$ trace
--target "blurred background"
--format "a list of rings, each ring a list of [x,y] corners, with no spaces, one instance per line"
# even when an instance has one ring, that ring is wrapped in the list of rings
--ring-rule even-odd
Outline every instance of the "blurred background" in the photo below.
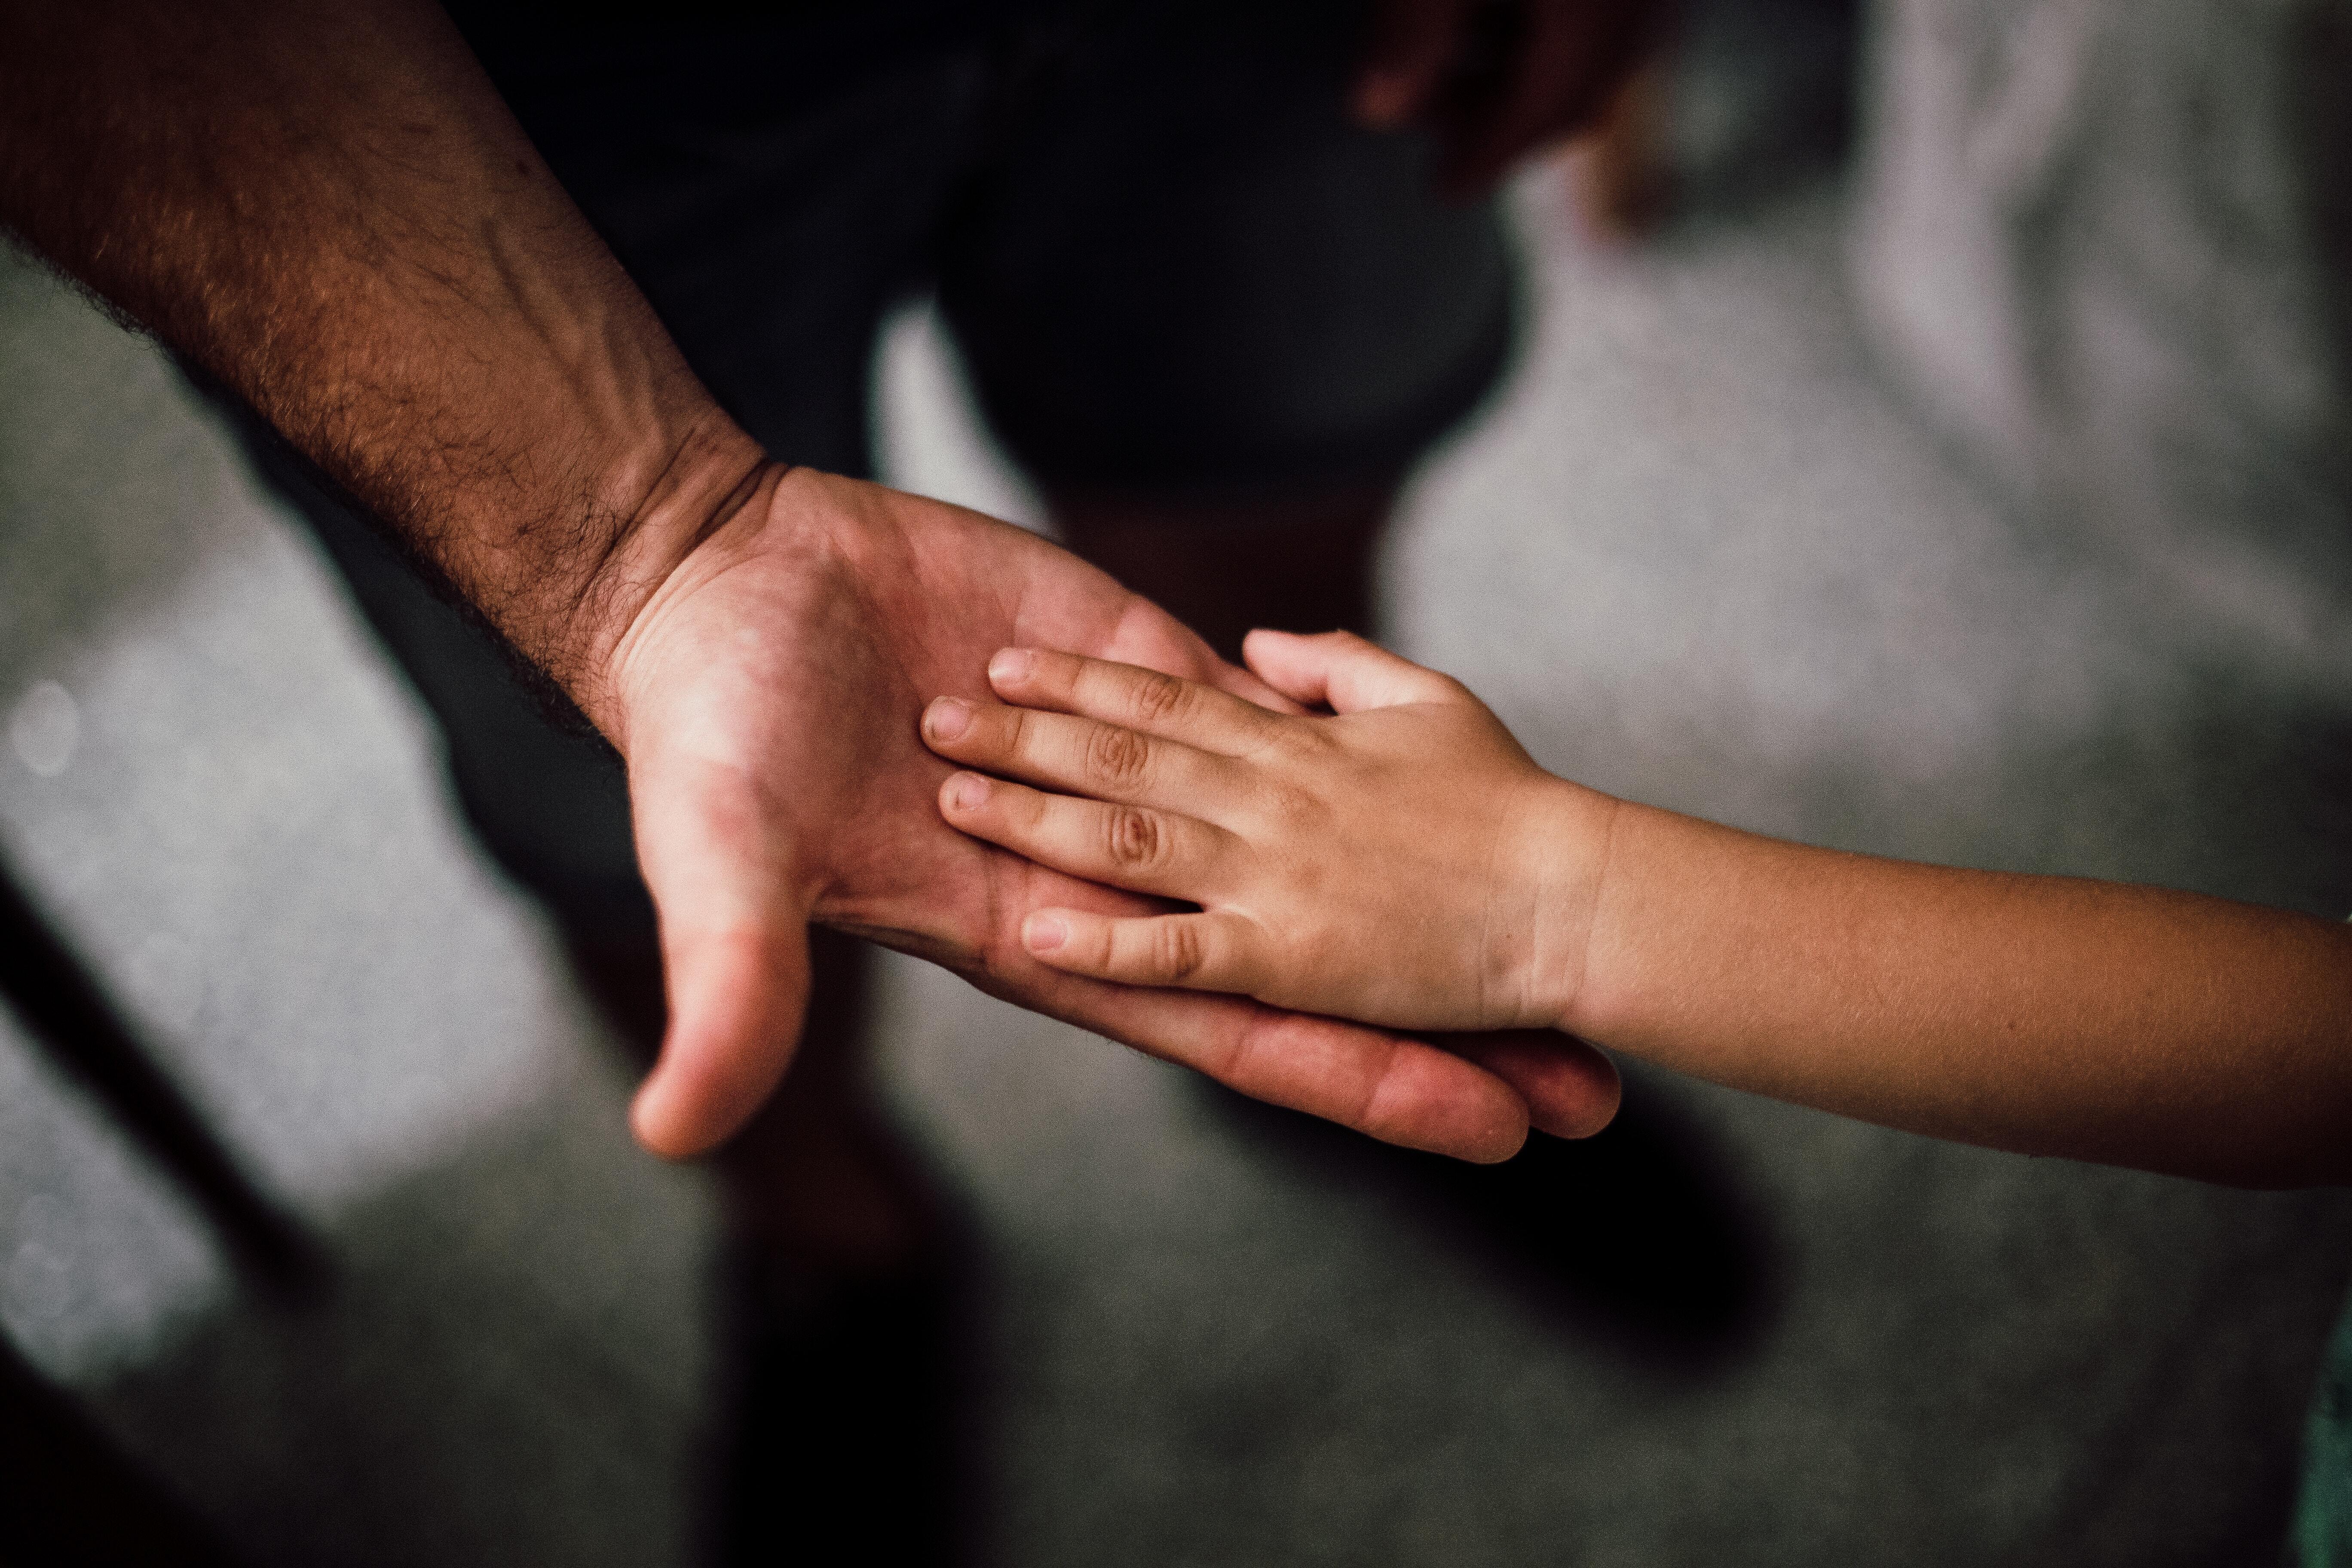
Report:
[[[1528,169],[1509,192],[1527,306],[1515,372],[1410,489],[1380,584],[1393,642],[1479,690],[1550,768],[1605,790],[1804,840],[1949,862],[2156,881],[2342,916],[2352,904],[2352,577],[2347,577],[2341,5],[2145,0],[1694,0],[1605,144]],[[970,1230],[975,1556],[999,1563],[2275,1563],[2318,1347],[2352,1272],[2352,1197],[2258,1194],[1944,1145],[1635,1071],[1626,1131],[1597,1156],[1556,1152],[1555,1203],[1515,1209],[1226,1104],[1172,1070],[891,958],[876,1038],[887,1099]],[[0,847],[224,1142],[328,1246],[338,1283],[322,1300],[276,1301],[242,1280],[182,1194],[30,1037],[0,1016],[0,1329],[124,1455],[251,1563],[696,1563],[728,1404],[713,1184],[637,1152],[622,1121],[630,1073],[543,925],[457,826],[427,724],[319,560],[158,352],[13,253],[0,287]],[[1040,508],[984,434],[934,310],[913,300],[884,333],[876,425],[891,482],[1037,525]]]

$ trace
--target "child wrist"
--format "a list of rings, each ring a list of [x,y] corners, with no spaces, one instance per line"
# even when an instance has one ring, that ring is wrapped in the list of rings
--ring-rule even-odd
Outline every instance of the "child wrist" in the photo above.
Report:
[[[1534,880],[1534,936],[1530,944],[1529,1026],[1575,1032],[1592,988],[1588,967],[1595,944],[1592,939],[1617,820],[1625,805],[1611,796],[1565,780],[1548,777],[1528,843],[1521,850]]]

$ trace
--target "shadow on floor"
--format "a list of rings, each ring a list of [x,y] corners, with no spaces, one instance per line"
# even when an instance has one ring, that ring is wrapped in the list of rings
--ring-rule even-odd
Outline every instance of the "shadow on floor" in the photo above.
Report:
[[[1743,1201],[1717,1144],[1652,1081],[1629,1075],[1624,1107],[1610,1127],[1591,1139],[1572,1142],[1536,1133],[1515,1159],[1490,1167],[1381,1144],[1318,1119],[1265,1105],[1210,1086],[1229,1118],[1250,1136],[1335,1184],[1395,1208],[1405,1223],[1425,1230],[1471,1274],[1537,1316],[1602,1345],[1653,1376],[1707,1378],[1727,1372],[1753,1352],[1771,1322],[1780,1293],[1772,1247],[1755,1207]]]

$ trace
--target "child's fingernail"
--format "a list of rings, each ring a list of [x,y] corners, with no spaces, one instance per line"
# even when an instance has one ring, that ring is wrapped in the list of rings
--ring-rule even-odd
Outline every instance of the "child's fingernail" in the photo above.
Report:
[[[1024,923],[1024,941],[1030,950],[1041,952],[1054,951],[1064,945],[1069,936],[1066,921],[1055,914],[1033,915]]]
[[[999,651],[992,658],[987,670],[992,681],[1015,681],[1024,678],[1031,672],[1034,661],[1033,653],[1028,649],[1009,648]]]
[[[988,782],[980,775],[965,773],[955,776],[950,782],[948,793],[949,803],[957,809],[968,810],[977,807],[984,801],[988,792]]]
[[[971,704],[959,699],[944,697],[934,700],[924,718],[927,733],[936,740],[950,742],[961,737],[971,727],[974,711]]]

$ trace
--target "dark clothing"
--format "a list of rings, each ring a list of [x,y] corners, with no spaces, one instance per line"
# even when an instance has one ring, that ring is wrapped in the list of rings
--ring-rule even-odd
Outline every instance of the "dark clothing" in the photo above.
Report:
[[[1125,494],[1313,492],[1397,478],[1494,384],[1508,351],[1512,291],[1505,239],[1492,206],[1448,206],[1431,194],[1418,139],[1357,129],[1342,109],[1361,8],[1343,4],[1284,5],[869,3],[730,7],[704,4],[547,13],[515,5],[457,6],[457,18],[555,172],[643,289],[717,399],[775,457],[852,476],[870,473],[869,396],[877,328],[897,300],[934,288],[992,427],[1042,489]],[[278,453],[263,465],[313,523],[362,608],[443,725],[460,801],[492,854],[551,903],[573,937],[600,944],[650,933],[618,763],[607,746],[547,723],[488,635],[434,597],[384,545]]]

